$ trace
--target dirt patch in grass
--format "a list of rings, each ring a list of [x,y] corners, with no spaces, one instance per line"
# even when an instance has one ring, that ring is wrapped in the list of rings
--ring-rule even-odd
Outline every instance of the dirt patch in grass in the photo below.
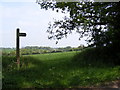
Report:
[[[80,87],[83,88],[90,88],[92,90],[99,90],[97,89],[102,90],[109,88],[120,88],[120,80],[114,80],[116,81],[106,82],[98,86],[85,87]]]
[[[120,88],[120,80],[115,80],[117,81],[105,82],[105,83],[100,85],[100,87],[105,88]]]

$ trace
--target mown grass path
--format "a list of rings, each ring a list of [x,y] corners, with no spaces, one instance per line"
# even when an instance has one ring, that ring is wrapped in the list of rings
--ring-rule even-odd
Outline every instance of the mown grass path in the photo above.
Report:
[[[25,56],[21,57],[21,69],[19,70],[16,69],[15,58],[13,57],[3,57],[3,88],[16,88],[14,87],[21,88],[47,88],[51,87],[56,88],[80,87],[87,87],[91,86],[98,85],[106,81],[108,81],[115,80],[120,78],[120,66],[111,67],[106,65],[102,65],[105,67],[94,66],[90,65],[83,66],[74,60],[76,59],[75,56],[75,55],[80,52],[66,52],[62,53],[57,53],[43,54],[37,55]],[[81,61],[82,63],[82,60]]]

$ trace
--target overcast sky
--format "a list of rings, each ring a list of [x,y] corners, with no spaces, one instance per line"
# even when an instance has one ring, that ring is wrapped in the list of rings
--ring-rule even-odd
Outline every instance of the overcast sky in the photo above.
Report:
[[[79,34],[75,33],[75,32],[67,37],[67,38],[62,39],[57,43],[59,44],[54,43],[57,41],[53,40],[49,40],[48,37],[48,33],[46,33],[46,32],[48,25],[49,22],[53,22],[53,18],[58,20],[63,18],[65,15],[70,16],[67,14],[57,13],[57,12],[50,10],[41,10],[39,5],[37,3],[33,2],[1,2],[0,7],[0,11],[2,11],[2,13],[0,15],[0,24],[1,22],[0,31],[1,29],[0,33],[1,35],[0,39],[2,39],[2,42],[0,43],[0,47],[15,47],[16,43],[16,28],[20,28],[20,32],[24,32],[28,34],[27,35],[26,37],[20,37],[20,47],[31,46],[42,46],[59,47],[64,47],[69,46],[76,47],[80,45],[81,44],[86,44],[84,40],[78,40],[79,38]]]

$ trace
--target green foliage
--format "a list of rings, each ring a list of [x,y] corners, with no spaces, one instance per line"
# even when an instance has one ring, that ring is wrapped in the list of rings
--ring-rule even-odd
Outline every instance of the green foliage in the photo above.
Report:
[[[5,70],[6,73],[7,71],[12,70],[16,67],[16,63],[15,63],[16,61],[16,57],[12,56],[6,56],[2,55],[2,59],[3,63],[2,61],[3,72]]]
[[[119,58],[115,56],[117,55],[113,55],[113,53],[109,52],[108,54],[108,49],[104,47],[105,48],[88,48],[83,50],[82,53],[78,53],[78,54],[74,56],[74,61],[82,67],[84,67],[85,66],[86,68],[86,65],[90,67],[92,66],[97,67],[104,67],[107,63],[107,66],[111,66],[111,67],[115,65],[119,65],[118,61],[119,63]]]
[[[2,55],[6,56],[11,55],[11,56],[15,56],[15,48],[1,48],[2,52]]]
[[[58,48],[45,47],[31,46],[27,46],[25,47],[20,49],[20,54],[22,55],[26,55],[39,54],[50,53],[61,52],[74,51],[79,51],[83,49],[83,47],[79,46],[81,47],[76,48],[70,47],[70,46]],[[10,48],[2,48],[2,55],[7,56],[15,56],[16,54],[16,50],[13,48],[14,49]]]
[[[49,39],[53,38],[58,40],[62,38],[68,36],[66,35],[73,33],[71,32],[75,31],[80,34],[80,39],[84,37],[87,37],[88,45],[92,47],[102,48],[106,47],[107,49],[106,48],[107,53],[111,52],[111,55],[116,57],[117,59],[116,63],[120,64],[120,60],[118,54],[119,56],[120,50],[120,39],[119,41],[120,35],[120,24],[118,23],[120,20],[120,2],[116,3],[118,2],[65,2],[47,3],[47,4],[44,2],[38,4],[44,9],[49,8],[60,9],[63,11],[61,12],[68,12],[70,16],[71,17],[67,17],[67,16],[62,20],[54,21],[54,24],[50,24],[47,31],[50,34]],[[54,7],[51,7],[52,6]]]
[[[50,8],[57,11],[58,13],[59,9],[63,12],[63,13],[68,12],[70,17],[64,17],[64,20],[62,20],[54,21],[54,24],[50,24],[47,31],[50,34],[49,39],[51,39],[51,38],[59,40],[66,36],[74,31],[78,32],[80,35],[80,39],[87,36],[89,38],[85,41],[88,41],[88,45],[92,46],[101,47],[105,47],[103,46],[110,47],[113,51],[114,53],[118,53],[120,48],[120,39],[119,41],[120,35],[120,24],[118,23],[120,20],[120,2],[116,3],[118,2],[58,2],[54,3],[50,2],[40,2],[42,3],[37,3],[40,5],[42,9],[46,9],[46,10]]]
[[[13,57],[4,57],[2,58],[3,66],[3,88],[51,88],[59,88],[82,87],[87,87],[95,85],[98,85],[104,82],[113,80],[120,79],[120,66],[113,66],[115,65],[109,64],[103,63],[103,62],[99,60],[99,64],[100,64],[98,67],[97,61],[92,62],[92,63],[93,64],[88,66],[87,62],[89,62],[85,58],[81,59],[75,56],[78,55],[82,55],[81,57],[84,55],[85,51],[81,52],[77,51],[79,52],[73,51],[75,52],[52,53],[46,54],[32,55],[21,57],[21,66],[20,70],[17,70],[15,67],[17,67],[12,63],[15,62],[15,58]],[[15,68],[10,68],[9,68],[9,66],[11,66]],[[84,64],[85,62],[86,62],[86,64]],[[82,63],[77,63],[80,62]],[[85,66],[80,66],[83,65]]]

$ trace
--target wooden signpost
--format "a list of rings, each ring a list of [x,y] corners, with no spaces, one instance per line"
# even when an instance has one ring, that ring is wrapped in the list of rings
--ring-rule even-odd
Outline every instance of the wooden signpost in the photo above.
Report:
[[[19,44],[20,42],[19,37],[21,36],[26,37],[26,33],[20,33],[20,29],[18,28],[17,27],[16,38],[16,52],[17,64],[19,70],[20,66],[20,57]]]

